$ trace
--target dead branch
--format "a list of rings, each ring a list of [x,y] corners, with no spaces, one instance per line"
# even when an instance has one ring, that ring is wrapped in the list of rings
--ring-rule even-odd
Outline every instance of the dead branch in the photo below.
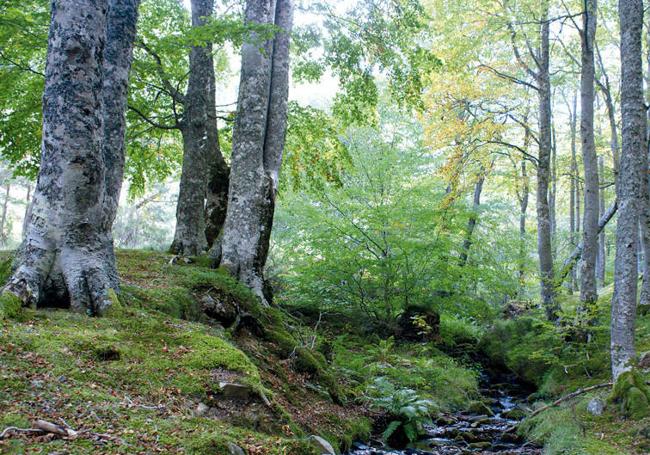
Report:
[[[585,393],[595,390],[607,387],[610,387],[614,384],[611,382],[602,383],[579,389],[564,396],[559,398],[553,402],[547,405],[541,407],[531,413],[527,418],[531,418],[550,408],[558,405],[565,401],[569,400],[578,396]]]

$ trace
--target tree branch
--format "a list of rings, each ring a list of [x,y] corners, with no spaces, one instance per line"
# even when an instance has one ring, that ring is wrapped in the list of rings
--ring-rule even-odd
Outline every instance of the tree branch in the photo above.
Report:
[[[148,117],[138,109],[132,105],[128,105],[128,109],[134,112],[141,118],[146,122],[156,128],[167,130],[179,129],[179,124],[170,125],[166,125],[158,123]]]

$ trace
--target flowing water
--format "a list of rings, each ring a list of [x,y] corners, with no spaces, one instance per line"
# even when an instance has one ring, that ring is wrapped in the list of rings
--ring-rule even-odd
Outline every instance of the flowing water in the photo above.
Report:
[[[428,454],[445,455],[484,454],[517,455],[538,455],[542,453],[541,448],[525,441],[513,429],[518,421],[508,417],[508,412],[517,407],[522,391],[517,384],[510,383],[492,384],[488,383],[482,393],[491,404],[493,416],[464,412],[444,415],[432,424],[425,426],[425,433],[420,440],[402,450],[392,450],[384,446],[380,442],[356,443],[348,455],[424,455]]]

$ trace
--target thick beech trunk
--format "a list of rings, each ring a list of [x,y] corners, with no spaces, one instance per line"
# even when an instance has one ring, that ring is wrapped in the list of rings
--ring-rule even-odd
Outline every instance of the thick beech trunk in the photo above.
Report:
[[[619,213],[616,234],[616,250],[614,280],[614,292],[611,311],[611,355],[612,373],[615,381],[623,371],[631,369],[635,356],[635,343],[634,345],[638,272],[637,263],[639,213],[643,208],[643,192],[647,191],[645,174],[647,169],[646,125],[647,121],[643,93],[642,47],[643,5],[642,0],[619,0],[619,12],[621,35],[621,70],[622,151],[619,167],[619,178],[617,189],[619,204]]]
[[[4,289],[5,294],[13,294],[25,304],[59,305],[94,314],[102,314],[110,305],[110,292],[118,287],[111,231],[122,178],[124,131],[124,111],[128,73],[130,67],[137,12],[137,0],[92,1],[88,0],[53,0],[43,101],[43,132],[41,166],[24,241],[17,259],[17,268]]]
[[[584,175],[583,249],[581,262],[580,285],[580,297],[583,307],[592,305],[597,299],[596,264],[598,252],[599,189],[598,166],[598,160],[595,147],[594,130],[594,80],[595,76],[594,45],[596,29],[597,5],[596,0],[586,0],[583,15],[583,27],[581,31],[582,50],[581,69],[581,114],[580,131],[582,148]]]
[[[176,254],[188,256],[197,255],[206,250],[208,246],[206,237],[205,204],[210,167],[217,156],[221,157],[218,142],[215,108],[215,76],[211,44],[200,46],[191,46],[189,59],[190,65],[187,91],[183,101],[184,111],[180,128],[183,139],[183,160],[176,214],[176,229],[170,251]],[[213,12],[214,0],[191,0],[192,16],[192,27],[199,27],[204,25]]]
[[[557,320],[557,306],[555,300],[554,271],[553,266],[550,210],[549,203],[549,193],[550,163],[552,147],[551,114],[551,92],[549,68],[550,64],[549,24],[548,17],[548,0],[543,3],[542,25],[540,27],[540,48],[537,81],[539,104],[539,148],[537,181],[537,212],[538,234],[538,249],[540,276],[541,298],[548,320]]]
[[[270,297],[263,275],[263,270],[268,252],[279,173],[286,130],[289,60],[289,36],[292,25],[293,8],[291,0],[248,0],[246,8],[246,18],[247,22],[263,24],[273,23],[282,30],[266,46],[267,52],[261,51],[259,44],[251,40],[242,46],[242,65],[236,125],[233,134],[233,153],[227,212],[222,238],[218,251],[214,251],[214,256],[221,256],[221,264],[246,285],[265,303],[269,303]]]

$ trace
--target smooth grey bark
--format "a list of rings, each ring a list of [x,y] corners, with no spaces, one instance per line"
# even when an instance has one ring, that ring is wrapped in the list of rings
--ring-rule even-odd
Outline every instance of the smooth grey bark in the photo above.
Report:
[[[622,151],[619,167],[619,178],[617,189],[619,212],[616,233],[616,249],[614,279],[614,291],[611,310],[611,356],[612,374],[615,381],[624,372],[632,368],[635,357],[635,345],[634,341],[636,312],[638,271],[637,267],[639,214],[643,208],[643,199],[642,192],[648,190],[644,176],[647,169],[646,123],[647,119],[646,115],[643,92],[642,46],[643,0],[620,0],[618,9],[619,13],[621,36],[621,72]]]
[[[581,62],[581,111],[580,132],[583,158],[584,182],[583,246],[580,275],[580,298],[583,309],[595,303],[597,299],[596,264],[598,248],[599,191],[598,160],[595,147],[594,128],[595,67],[594,56],[594,45],[596,30],[597,0],[584,0],[585,10],[583,14],[583,26],[580,32],[582,45]]]
[[[552,147],[551,114],[550,57],[550,45],[549,41],[550,25],[548,18],[549,10],[548,0],[544,0],[542,4],[542,10],[540,32],[540,48],[537,60],[538,68],[536,80],[538,89],[539,107],[538,119],[539,123],[539,150],[537,180],[537,212],[538,234],[538,249],[541,292],[541,298],[548,320],[557,320],[557,305],[555,299],[554,272],[553,264],[550,210],[548,196],[549,190],[551,147]]]
[[[468,261],[469,251],[473,242],[472,238],[478,219],[478,213],[480,209],[480,200],[485,180],[485,171],[483,170],[478,176],[474,188],[472,206],[472,211],[468,220],[466,231],[466,236],[463,242],[459,263],[459,267],[464,267]]]
[[[605,229],[603,229],[598,236],[598,251],[596,272],[597,278],[601,286],[605,285],[606,264],[607,260],[606,239]],[[602,217],[606,210],[605,201],[605,193],[601,185],[599,202],[600,210],[600,217]],[[599,175],[601,181],[604,174],[604,160],[602,156],[598,157]]]
[[[63,306],[97,315],[102,314],[111,304],[111,290],[117,291],[117,277],[110,229],[121,183],[124,143],[124,107],[126,103],[126,82],[130,66],[138,2],[133,0],[54,0],[48,42],[45,88],[43,99],[43,133],[40,169],[24,240],[16,261],[16,269],[2,292],[17,296],[26,306],[43,304]]]
[[[262,24],[275,24],[280,30],[271,42],[266,43],[266,53],[254,39],[246,42],[242,48],[242,63],[237,116],[233,137],[233,152],[227,212],[219,250],[212,253],[216,260],[221,254],[220,263],[239,280],[251,288],[264,304],[270,302],[270,294],[262,273],[268,253],[279,174],[286,131],[289,65],[289,44],[293,15],[293,6],[291,0],[248,0],[246,7],[246,22]]]
[[[170,248],[171,253],[187,256],[198,255],[207,249],[208,245],[206,236],[205,205],[208,180],[211,168],[221,155],[218,142],[215,106],[215,77],[211,43],[201,46],[192,46],[189,55],[189,79],[186,93],[183,99],[183,118],[179,125],[183,140],[183,160],[176,214],[176,225],[174,239]],[[211,16],[214,8],[214,0],[191,0],[192,27],[202,27]]]

